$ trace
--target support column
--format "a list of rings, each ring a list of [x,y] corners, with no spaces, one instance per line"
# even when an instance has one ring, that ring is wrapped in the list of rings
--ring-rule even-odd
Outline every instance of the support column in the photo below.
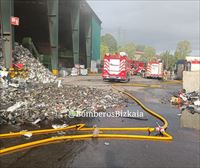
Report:
[[[79,64],[80,60],[79,62],[79,30],[80,14],[80,1],[72,1],[71,16],[72,32],[72,38],[73,52],[74,64]]]
[[[88,16],[87,19],[87,21],[85,25],[85,32],[86,38],[85,36],[86,44],[86,51],[87,65],[86,64],[87,68],[90,68],[91,64],[90,66],[91,62],[91,48],[92,50],[91,45],[91,16]]]
[[[51,59],[52,71],[54,75],[57,75],[58,73],[58,23],[59,11],[58,13],[59,7],[59,0],[47,0],[48,15],[49,31],[50,42],[51,50]]]
[[[1,6],[0,12],[2,20],[2,26],[3,44],[3,54],[5,61],[5,67],[8,69],[12,67],[12,63],[13,47],[14,40],[13,33],[13,29],[10,23],[10,18],[13,14],[13,0],[0,0]]]

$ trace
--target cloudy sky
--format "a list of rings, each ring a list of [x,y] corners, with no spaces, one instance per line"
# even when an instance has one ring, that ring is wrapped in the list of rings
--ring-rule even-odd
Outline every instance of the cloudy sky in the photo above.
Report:
[[[200,0],[161,0],[148,1],[140,0],[141,1],[131,0],[127,1],[123,0],[87,0],[90,5],[102,21],[102,34],[108,33],[112,33],[121,43],[132,42],[154,46],[157,49],[158,53],[163,51],[168,50],[174,51],[176,47],[177,42],[181,40],[186,40],[190,41],[192,48],[192,55],[200,55],[199,52],[200,26],[199,28],[200,20]]]

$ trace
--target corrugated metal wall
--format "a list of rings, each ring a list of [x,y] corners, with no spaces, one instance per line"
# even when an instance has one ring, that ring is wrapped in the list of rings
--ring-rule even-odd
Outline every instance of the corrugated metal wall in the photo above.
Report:
[[[92,17],[92,60],[100,60],[100,41],[101,27],[101,23],[99,23],[99,21],[94,17]]]

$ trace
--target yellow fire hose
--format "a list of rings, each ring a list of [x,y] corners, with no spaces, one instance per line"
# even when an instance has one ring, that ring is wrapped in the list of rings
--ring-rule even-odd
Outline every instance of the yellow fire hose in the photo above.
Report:
[[[146,107],[141,101],[129,93],[125,91],[121,90],[120,89],[115,86],[117,85],[112,85],[112,88],[119,91],[120,92],[128,96],[138,103],[145,111],[157,118],[163,122],[165,124],[162,126],[165,130],[167,128],[168,124],[167,120],[163,117],[155,112]]]
[[[38,130],[32,131],[22,131],[14,133],[10,132],[12,133],[0,134],[0,139],[7,138],[11,138],[21,136],[28,134],[35,135],[48,134],[57,132],[62,131],[66,131],[72,129],[77,129],[81,127],[85,126],[85,124],[76,124],[78,125],[74,125],[61,128],[53,129]]]
[[[0,155],[4,155],[27,149],[33,148],[35,147],[44,145],[49,144],[61,142],[67,140],[80,140],[96,138],[104,138],[121,139],[128,139],[153,140],[158,140],[167,141],[172,140],[172,138],[169,134],[165,133],[163,133],[164,137],[152,136],[135,135],[117,134],[99,134],[94,137],[94,135],[92,134],[77,135],[67,136],[54,137],[41,140],[31,142],[10,147],[3,149],[1,149],[0,154]]]
[[[150,127],[137,128],[89,128],[85,127],[85,124],[80,124],[69,126],[63,128],[51,129],[42,130],[28,131],[23,131],[14,133],[0,134],[0,139],[4,138],[8,138],[22,136],[28,133],[30,133],[33,135],[45,134],[54,133],[59,131],[76,130],[77,132],[82,131],[93,131],[96,129],[98,129],[98,131],[146,131],[150,133],[154,131],[160,132],[161,136],[141,135],[118,134],[105,134],[101,132],[99,134],[95,135],[93,133],[87,134],[73,135],[54,137],[35,141],[18,145],[10,147],[5,148],[0,150],[0,155],[4,155],[31,148],[48,144],[61,142],[67,140],[80,140],[96,138],[100,138],[121,139],[125,139],[152,140],[169,141],[173,139],[173,137],[166,132],[165,131],[168,126],[168,123],[166,119],[160,115],[146,107],[142,102],[135,97],[129,93],[118,88],[116,87],[119,86],[134,86],[130,84],[114,84],[113,83],[112,88],[128,96],[138,103],[144,110],[158,119],[164,123],[164,124],[165,125],[154,128]],[[141,85],[137,84],[137,86],[144,87],[150,87],[154,88],[158,86],[153,85],[149,85],[147,86],[143,84]]]

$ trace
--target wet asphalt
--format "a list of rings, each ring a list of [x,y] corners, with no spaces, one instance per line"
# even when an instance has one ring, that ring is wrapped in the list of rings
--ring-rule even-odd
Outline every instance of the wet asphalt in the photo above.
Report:
[[[164,116],[170,124],[167,130],[174,138],[172,142],[138,140],[123,140],[99,139],[80,141],[68,141],[60,143],[43,146],[7,155],[0,158],[0,168],[50,168],[87,167],[104,167],[111,168],[118,167],[116,168],[129,167],[139,167],[143,168],[150,167],[158,168],[162,167],[185,168],[200,167],[200,131],[192,129],[180,127],[180,116],[178,116],[179,110],[168,102],[161,103],[161,98],[168,96],[167,93],[180,89],[180,87],[175,85],[168,85],[163,89],[153,89],[147,88],[132,92],[131,93],[141,100],[149,108]],[[85,122],[89,127],[96,125],[99,127],[141,127],[150,126],[155,127],[157,122],[162,124],[153,117],[146,113],[136,104],[130,100],[129,105],[122,111],[138,111],[144,112],[144,117],[140,119],[130,118],[104,118],[82,119],[75,119],[71,120],[70,125],[76,123]],[[29,140],[22,137],[14,139],[2,140],[0,142],[1,147],[11,146],[17,144],[45,138],[49,137],[51,135],[43,135],[41,136],[33,137]],[[9,126],[2,126],[0,132],[16,131],[22,128],[20,128]],[[24,126],[23,129],[40,129],[39,127]],[[48,123],[47,125],[43,127],[48,127]],[[111,108],[110,111],[114,111]]]

